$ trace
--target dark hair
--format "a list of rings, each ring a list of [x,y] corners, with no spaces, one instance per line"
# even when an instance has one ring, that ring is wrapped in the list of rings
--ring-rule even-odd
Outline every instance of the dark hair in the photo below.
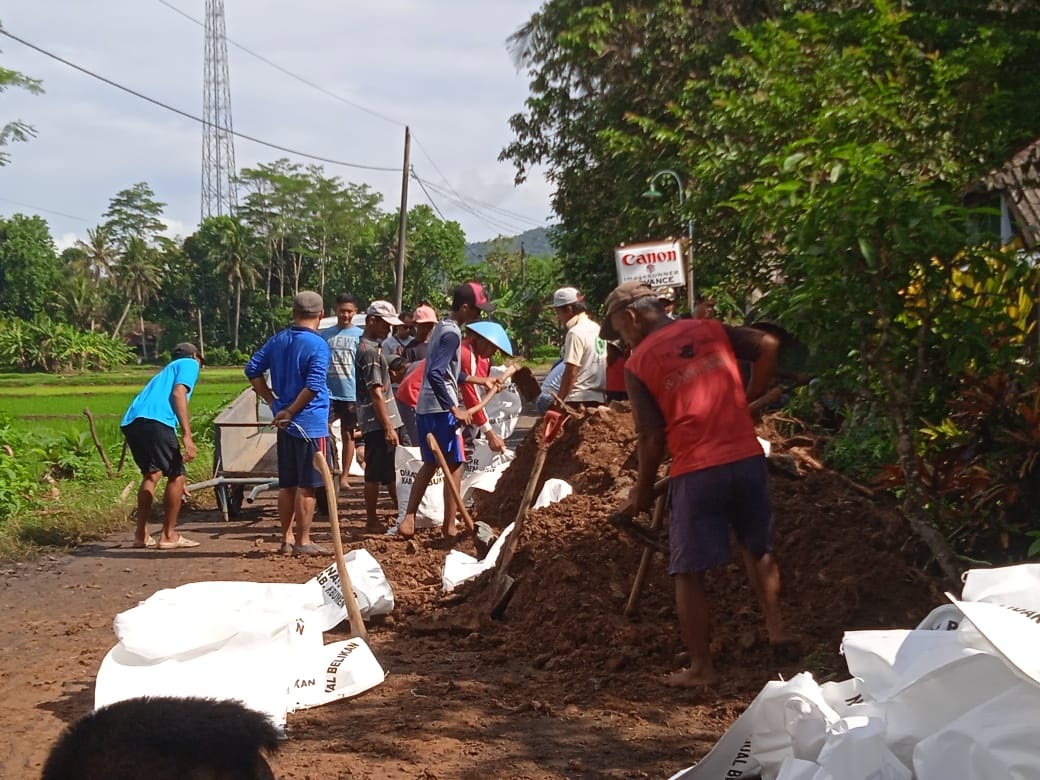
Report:
[[[341,304],[350,303],[354,303],[356,306],[357,302],[355,296],[349,293],[342,293],[337,296],[335,301],[337,305]]]
[[[465,305],[475,306],[476,302],[475,293],[472,287],[467,282],[453,287],[451,311],[455,312],[458,311]]]

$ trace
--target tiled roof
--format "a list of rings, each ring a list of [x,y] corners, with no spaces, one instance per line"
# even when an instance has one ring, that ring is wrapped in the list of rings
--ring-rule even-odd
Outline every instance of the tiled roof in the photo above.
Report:
[[[1040,247],[1040,137],[1032,143],[1017,153],[1008,163],[984,177],[982,182],[986,190],[1003,192],[1010,210],[1028,248]]]

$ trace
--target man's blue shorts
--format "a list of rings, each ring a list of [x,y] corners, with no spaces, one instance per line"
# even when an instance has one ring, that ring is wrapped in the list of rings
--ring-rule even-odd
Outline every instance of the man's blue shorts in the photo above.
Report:
[[[276,444],[278,467],[279,488],[293,488],[297,487],[316,488],[325,485],[321,474],[314,466],[313,456],[315,451],[325,451],[325,437],[308,440],[294,436],[282,430],[278,430]]]
[[[669,535],[671,556],[669,574],[702,572],[728,563],[731,558],[730,531],[731,527],[738,542],[757,557],[773,550],[773,517],[770,503],[767,462],[764,456],[755,456],[731,463],[683,474],[670,480],[671,502]]]
[[[447,463],[451,466],[466,461],[460,425],[453,412],[444,412],[416,415],[416,420],[419,436],[419,444],[421,456],[423,463],[438,463],[435,455],[428,445],[427,440],[427,434],[432,432]]]

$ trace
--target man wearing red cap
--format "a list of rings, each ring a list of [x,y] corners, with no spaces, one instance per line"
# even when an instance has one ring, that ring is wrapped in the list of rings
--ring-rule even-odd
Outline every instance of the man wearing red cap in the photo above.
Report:
[[[471,423],[471,415],[461,401],[460,382],[468,381],[490,387],[496,385],[496,380],[475,377],[467,378],[461,367],[462,326],[480,319],[483,313],[495,310],[482,285],[476,282],[469,282],[454,287],[451,314],[436,325],[431,334],[416,410],[416,420],[423,465],[416,475],[405,514],[398,529],[398,535],[406,539],[414,535],[416,514],[427,487],[438,466],[436,455],[428,446],[426,434],[433,434],[451,472],[445,475],[443,536],[450,539],[456,535],[455,522],[456,504],[447,480],[452,480],[461,491],[461,470],[466,458],[460,428]]]
[[[779,607],[780,572],[773,551],[773,518],[770,504],[767,466],[746,401],[760,396],[768,389],[776,370],[779,343],[773,336],[750,328],[731,328],[713,319],[669,319],[656,293],[644,283],[626,282],[607,296],[603,331],[611,339],[619,334],[633,349],[624,369],[638,440],[638,476],[630,496],[630,515],[649,509],[659,466],[667,450],[671,457],[669,473],[671,508],[669,525],[670,573],[674,578],[681,632],[691,658],[691,667],[672,674],[666,682],[674,687],[696,687],[716,680],[710,649],[710,611],[704,585],[706,571],[729,562],[731,529],[750,581],[763,609],[770,645],[788,644]],[[737,362],[738,358],[752,362],[752,374],[746,395]]]

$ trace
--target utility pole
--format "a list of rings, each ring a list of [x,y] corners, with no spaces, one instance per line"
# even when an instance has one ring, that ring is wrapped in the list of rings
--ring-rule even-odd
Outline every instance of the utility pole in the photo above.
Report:
[[[406,252],[407,219],[408,199],[408,189],[410,166],[410,129],[406,125],[405,131],[404,158],[402,176],[402,188],[400,212],[396,277],[395,304],[396,308],[400,313],[403,301],[404,279]]]

